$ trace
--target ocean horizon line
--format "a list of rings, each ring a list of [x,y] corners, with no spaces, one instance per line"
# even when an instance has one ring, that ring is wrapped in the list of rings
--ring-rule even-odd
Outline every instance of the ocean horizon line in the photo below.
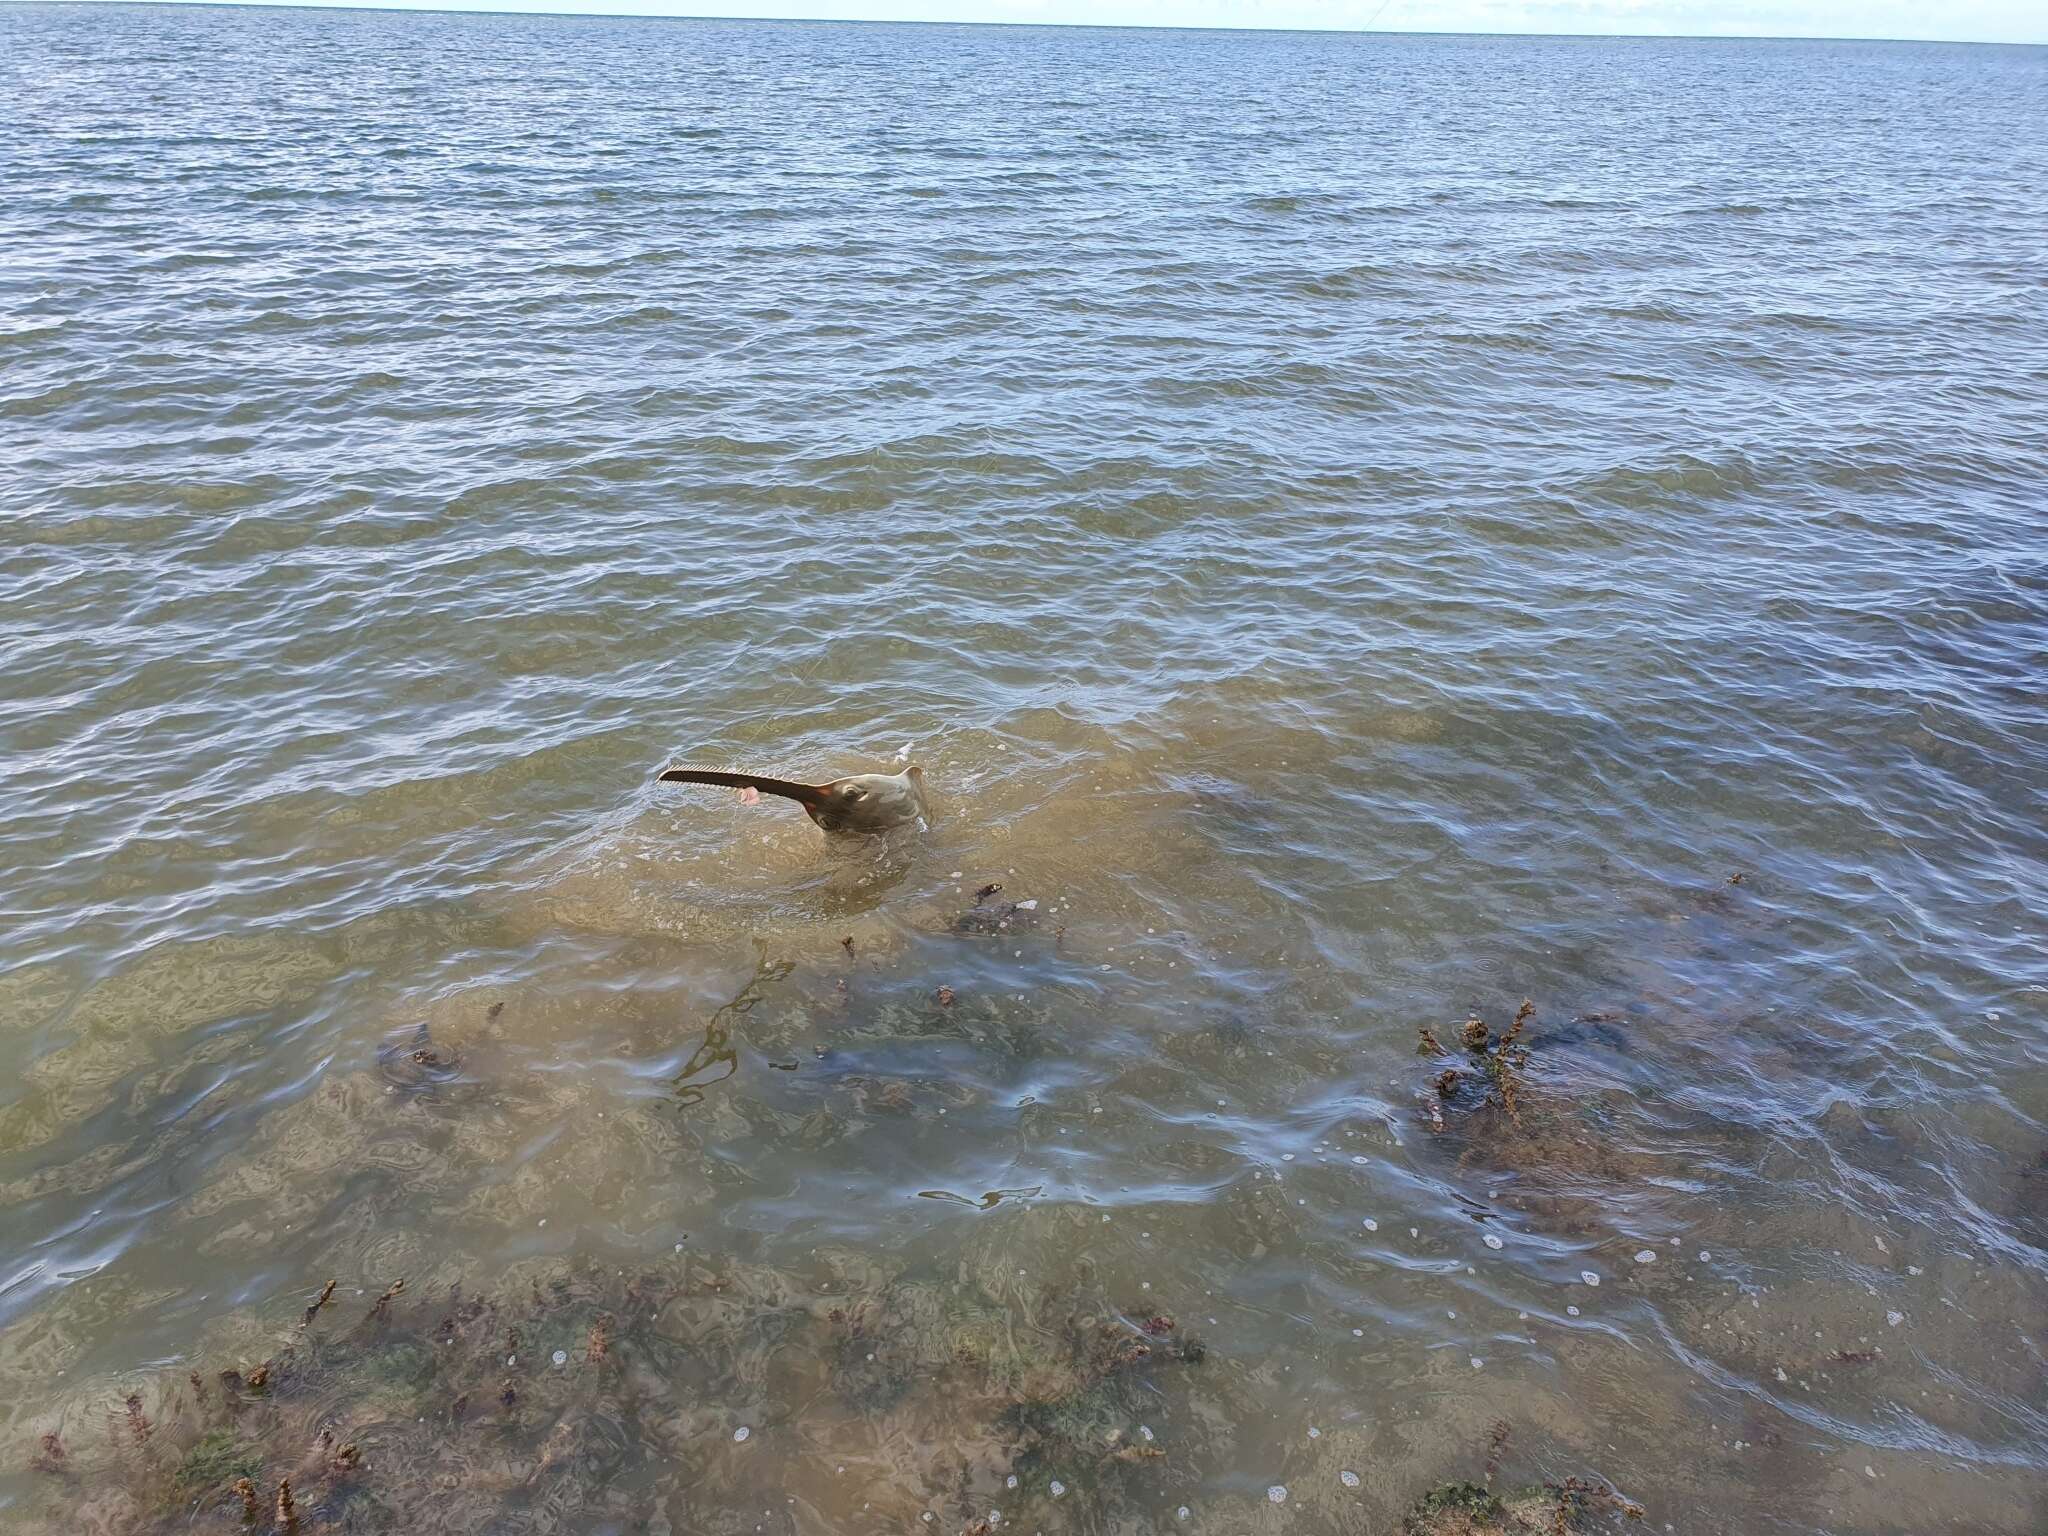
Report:
[[[369,0],[143,0],[0,0],[0,10],[46,8],[108,8],[306,11],[357,11],[395,14],[485,16],[623,21],[752,23],[797,26],[906,27],[1066,31],[1493,40],[1507,39],[1567,42],[1756,42],[2048,49],[2048,39],[2034,41],[1976,37],[1896,36],[1866,37],[1824,33],[1507,31],[1472,31],[1373,25],[1346,28],[1269,26],[1253,27],[1193,23],[1105,22],[869,16],[771,15],[695,11],[617,10],[552,5],[510,8],[499,4],[392,4]]]

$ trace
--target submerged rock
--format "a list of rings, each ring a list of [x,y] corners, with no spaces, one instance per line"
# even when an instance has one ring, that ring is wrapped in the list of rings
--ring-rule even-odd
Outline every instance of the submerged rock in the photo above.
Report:
[[[1002,933],[1030,931],[1039,926],[1041,920],[1036,901],[1021,903],[997,901],[980,902],[956,915],[950,926],[951,933],[963,936],[990,936]]]

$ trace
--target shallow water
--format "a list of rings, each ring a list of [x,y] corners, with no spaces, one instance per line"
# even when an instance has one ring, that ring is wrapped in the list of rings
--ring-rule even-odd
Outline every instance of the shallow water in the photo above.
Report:
[[[295,1471],[310,1520],[346,1530],[959,1531],[979,1516],[1040,1531],[1381,1531],[1444,1480],[1605,1482],[1679,1532],[2037,1532],[2048,1515],[2048,835],[2048,438],[2048,53],[1978,47],[1135,33],[37,7],[0,11],[0,773],[0,1514],[11,1531],[239,1528],[207,1426],[233,1422],[264,1496],[321,1426],[362,1446],[362,1469]],[[651,785],[670,760],[824,777],[908,753],[935,787],[927,832],[832,847],[792,808]],[[1474,1010],[1499,1034],[1528,997],[1513,1109],[1458,1035]],[[275,1357],[274,1393],[213,1384]]]

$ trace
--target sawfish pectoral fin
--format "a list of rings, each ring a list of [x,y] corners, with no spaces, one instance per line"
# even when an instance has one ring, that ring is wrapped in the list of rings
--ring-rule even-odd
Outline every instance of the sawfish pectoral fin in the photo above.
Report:
[[[713,770],[703,770],[679,767],[666,770],[659,775],[658,782],[699,784],[738,789],[749,789],[790,799],[808,807],[820,804],[824,797],[824,788],[759,775]]]

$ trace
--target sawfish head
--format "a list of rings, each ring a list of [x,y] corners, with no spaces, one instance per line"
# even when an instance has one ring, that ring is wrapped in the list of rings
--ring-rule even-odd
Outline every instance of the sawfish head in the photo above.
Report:
[[[708,784],[755,791],[797,801],[816,824],[830,833],[880,833],[912,822],[928,814],[921,768],[914,765],[896,774],[857,774],[814,785],[743,773],[673,767],[660,775],[660,782]]]

